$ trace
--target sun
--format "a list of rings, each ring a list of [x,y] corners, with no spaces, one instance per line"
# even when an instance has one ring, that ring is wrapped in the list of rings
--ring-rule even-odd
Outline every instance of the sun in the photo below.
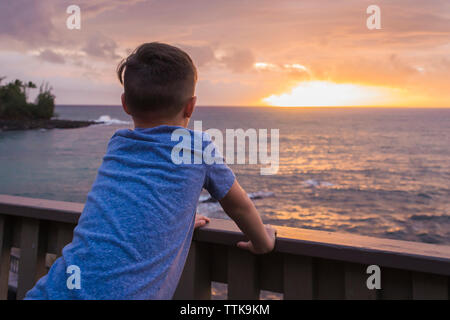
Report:
[[[345,83],[336,83],[328,81],[305,81],[293,88],[290,92],[277,95],[271,95],[261,100],[270,106],[291,107],[300,107],[311,106],[315,107],[328,106],[353,106],[398,105],[402,94],[401,90],[393,88],[363,85],[359,84]]]

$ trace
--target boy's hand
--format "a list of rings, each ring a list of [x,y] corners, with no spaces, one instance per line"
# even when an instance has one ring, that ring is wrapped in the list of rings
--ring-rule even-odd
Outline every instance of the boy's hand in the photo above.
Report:
[[[268,246],[259,248],[255,247],[251,241],[246,241],[248,242],[243,241],[236,243],[239,248],[247,250],[255,254],[263,254],[268,253],[273,250],[273,249],[275,245],[276,233],[276,229],[274,228],[270,225],[265,225],[265,229],[267,234],[268,242],[267,240],[267,245]]]
[[[210,219],[208,217],[198,214],[196,214],[195,219],[195,223],[194,228],[197,228],[205,226],[206,224],[210,222]]]

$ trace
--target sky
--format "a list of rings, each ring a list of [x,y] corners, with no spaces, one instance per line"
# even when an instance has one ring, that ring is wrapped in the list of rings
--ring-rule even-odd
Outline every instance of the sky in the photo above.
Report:
[[[118,62],[143,42],[159,41],[180,47],[191,55],[198,68],[199,78],[196,93],[199,105],[219,106],[377,106],[450,107],[450,1],[446,0],[348,0],[344,1],[326,0],[213,0],[127,0],[0,0],[0,76],[7,76],[5,81],[19,79],[37,83],[48,82],[53,88],[57,104],[118,105],[123,88],[118,81],[115,72]],[[81,30],[69,30],[65,24],[69,14],[65,11],[69,5],[78,5],[81,10]],[[365,11],[373,3],[380,8],[381,29],[368,29],[366,22],[370,15]]]

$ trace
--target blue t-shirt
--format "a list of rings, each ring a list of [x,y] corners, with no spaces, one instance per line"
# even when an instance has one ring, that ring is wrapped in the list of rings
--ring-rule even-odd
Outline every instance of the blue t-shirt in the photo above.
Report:
[[[118,130],[112,137],[76,228],[72,242],[63,249],[62,256],[56,260],[47,274],[26,294],[26,299],[171,299],[177,286],[191,244],[197,203],[203,187],[215,198],[219,200],[225,196],[234,182],[235,176],[225,163],[194,162],[194,155],[215,147],[207,134],[178,127],[165,125],[152,128]],[[187,163],[174,164],[173,151],[185,137],[178,135],[174,140],[172,133],[177,130],[185,130],[191,138],[191,150],[185,149],[181,153],[189,151],[192,161]],[[79,267],[79,289],[75,285],[77,280],[69,279],[75,272],[69,266]],[[203,141],[199,144],[193,142],[197,137]],[[215,150],[216,157],[222,157]],[[72,284],[69,290],[68,279]],[[190,141],[185,140],[184,145]]]

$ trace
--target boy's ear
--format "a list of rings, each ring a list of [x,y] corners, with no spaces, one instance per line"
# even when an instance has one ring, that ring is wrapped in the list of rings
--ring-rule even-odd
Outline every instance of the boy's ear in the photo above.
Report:
[[[194,110],[197,98],[198,97],[195,96],[191,97],[186,105],[186,106],[184,110],[184,116],[185,118],[189,118],[191,117]]]
[[[123,109],[127,114],[131,115],[131,114],[125,102],[125,94],[123,93],[122,92],[121,99]]]

